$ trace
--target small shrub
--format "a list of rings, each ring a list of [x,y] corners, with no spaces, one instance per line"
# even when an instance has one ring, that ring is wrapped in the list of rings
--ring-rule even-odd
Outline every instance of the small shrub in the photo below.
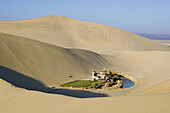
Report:
[[[108,81],[106,84],[106,87],[110,87],[110,83]]]
[[[91,89],[95,88],[96,86],[96,84],[95,83],[91,83]]]
[[[113,78],[114,81],[120,80],[120,77],[118,75],[114,75]]]

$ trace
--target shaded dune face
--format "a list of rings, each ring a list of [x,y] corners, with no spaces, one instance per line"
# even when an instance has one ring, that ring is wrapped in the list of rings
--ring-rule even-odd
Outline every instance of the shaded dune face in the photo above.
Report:
[[[64,82],[77,79],[88,76],[92,70],[100,70],[105,67],[109,67],[111,65],[108,61],[106,56],[98,54],[93,52],[77,49],[67,49],[52,45],[28,39],[21,37],[10,35],[4,34],[0,34],[0,54],[1,52],[0,61],[0,65],[13,69],[30,77],[32,77],[42,82],[47,85],[57,85]],[[70,75],[74,77],[70,78],[69,77]]]
[[[46,87],[44,84],[37,80],[22,74],[15,71],[11,69],[7,68],[3,66],[0,66],[0,79],[1,79],[5,80],[5,81],[0,80],[0,85],[3,85],[0,88],[1,93],[0,94],[4,94],[6,93],[5,90],[11,90],[14,86],[19,88],[23,88],[29,90],[38,91],[46,93],[55,94],[63,95],[72,97],[81,98],[88,98],[103,97],[107,97],[108,95],[100,93],[95,93],[87,91],[75,90],[64,89],[60,89],[54,88],[56,89]],[[7,82],[9,83],[5,83],[6,80]],[[10,85],[11,84],[13,85]],[[6,88],[3,88],[4,87]]]

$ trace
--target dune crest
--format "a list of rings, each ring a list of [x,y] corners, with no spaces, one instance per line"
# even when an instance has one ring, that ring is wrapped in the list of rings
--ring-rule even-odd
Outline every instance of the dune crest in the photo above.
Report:
[[[0,47],[1,47],[0,51],[2,55],[0,57],[0,65],[7,67],[34,78],[43,82],[47,85],[57,85],[64,82],[71,80],[79,79],[83,77],[90,77],[91,71],[96,70],[101,70],[102,68],[111,66],[111,65],[108,61],[106,56],[102,55],[89,51],[77,49],[68,49],[57,46],[52,45],[29,39],[22,37],[10,35],[2,33],[0,35]],[[74,77],[70,78],[69,77],[70,75]]]
[[[36,40],[55,45],[63,47],[70,48],[84,49],[104,54],[109,54],[110,51],[157,51],[162,50],[160,51],[165,51],[169,50],[168,48],[153,41],[132,33],[114,27],[88,22],[83,22],[72,19],[66,17],[50,16],[46,16],[44,17],[36,18],[32,19],[16,21],[8,21],[0,22],[0,32],[2,32],[19,36],[27,37]]]

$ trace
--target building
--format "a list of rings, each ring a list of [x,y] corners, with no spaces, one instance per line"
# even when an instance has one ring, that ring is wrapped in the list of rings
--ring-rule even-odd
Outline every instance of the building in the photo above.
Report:
[[[104,68],[102,72],[96,73],[96,71],[93,71],[92,73],[92,77],[91,81],[100,80],[104,80],[108,74],[106,69],[105,70]]]

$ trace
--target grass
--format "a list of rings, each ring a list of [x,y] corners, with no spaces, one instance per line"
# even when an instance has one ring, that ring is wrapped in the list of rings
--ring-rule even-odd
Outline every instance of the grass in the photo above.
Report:
[[[89,80],[77,80],[75,81],[63,84],[59,85],[62,87],[73,87],[78,88],[91,86],[91,84],[101,84],[104,82],[102,81],[92,81],[92,82]],[[83,84],[84,83],[86,84]]]
[[[63,84],[59,85],[62,87],[70,87],[76,85],[81,84],[88,82],[90,82],[90,80],[75,80],[77,81],[70,82]],[[75,86],[75,87],[76,87],[77,86]]]
[[[90,81],[92,80],[77,80],[63,84],[60,85],[60,87],[68,87],[79,88],[94,89],[100,89],[104,87],[111,87],[119,82],[117,81],[120,80],[121,80],[119,75],[115,74],[111,75],[110,75],[106,77],[106,80]]]

